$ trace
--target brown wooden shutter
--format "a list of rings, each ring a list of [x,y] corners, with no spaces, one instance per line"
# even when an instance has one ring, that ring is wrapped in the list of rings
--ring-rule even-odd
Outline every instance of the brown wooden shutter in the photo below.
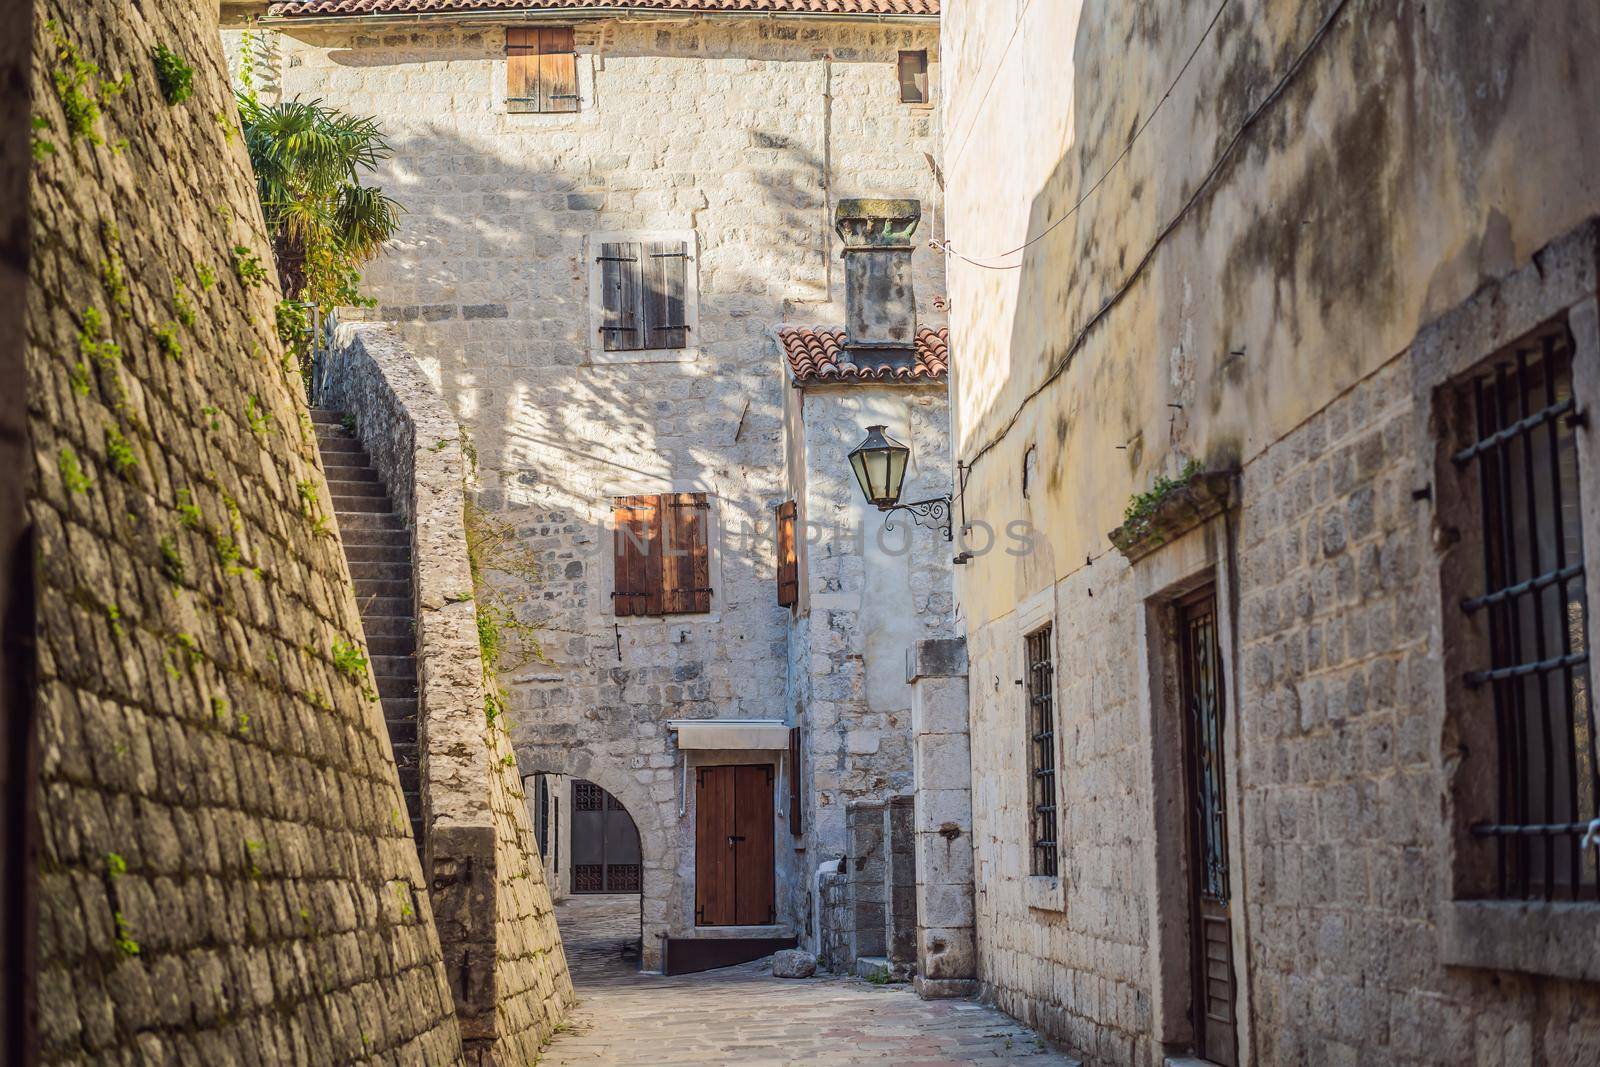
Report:
[[[536,30],[521,28],[507,28],[506,33],[507,67],[507,102],[512,106],[536,107],[538,90],[537,61],[536,49],[537,43]]]
[[[642,322],[644,335],[642,347],[648,349],[679,349],[687,347],[687,325],[685,317],[685,298],[688,263],[688,245],[681,241],[649,242],[644,245]]]
[[[801,730],[799,726],[790,728],[788,741],[789,813],[789,823],[792,836],[801,837],[803,833],[802,818],[801,755]]]
[[[778,603],[782,606],[795,606],[798,602],[798,568],[795,536],[796,532],[797,506],[796,501],[789,501],[779,505],[777,512],[776,542]]]
[[[662,614],[662,575],[661,498],[656,496],[617,497],[613,507],[615,581],[613,595],[615,614],[619,616],[646,616]]]
[[[605,351],[631,351],[644,347],[639,316],[641,277],[641,246],[636,243],[601,243],[598,260],[601,266],[602,308],[601,336]]]
[[[540,112],[569,112],[579,110],[573,32],[571,27],[549,28],[508,28],[506,32],[507,62],[507,102],[513,110]]]
[[[711,609],[711,592],[709,548],[709,500],[705,493],[663,494],[664,528],[666,532],[664,560],[661,570],[663,611],[667,614],[708,613]]]
[[[542,111],[553,112],[573,112],[579,110],[574,32],[571,27],[539,28],[538,64]]]

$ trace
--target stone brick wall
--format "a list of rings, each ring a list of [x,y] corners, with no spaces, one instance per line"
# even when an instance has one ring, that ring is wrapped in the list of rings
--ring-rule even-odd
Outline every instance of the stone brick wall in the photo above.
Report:
[[[33,451],[28,510],[38,529],[41,894],[39,984],[44,1063],[79,1063],[124,1057],[191,1062],[456,1062],[462,1054],[438,938],[374,688],[349,576],[337,538],[316,535],[309,513],[329,500],[295,369],[284,361],[273,323],[277,288],[216,34],[215,5],[48,1],[38,4],[32,76],[40,145],[33,175],[33,245],[26,358]],[[169,106],[158,85],[151,53],[159,42],[195,69],[192,97]]]
[[[1104,557],[1054,587],[1064,908],[1044,907],[1029,894],[1024,720],[1018,690],[1021,639],[1015,613],[974,631],[972,716],[981,980],[1004,1009],[1060,1038],[1095,1064],[1157,1063],[1185,1025],[1172,972],[1188,968],[1187,955],[1165,964],[1187,892],[1181,854],[1159,844],[1187,833],[1158,731],[1175,728],[1172,692],[1160,683],[1159,646],[1171,641],[1149,607],[1177,580],[1214,575],[1220,588],[1226,684],[1234,689],[1227,732],[1235,963],[1244,1010],[1240,1037],[1258,1064],[1591,1063],[1600,1049],[1600,986],[1551,973],[1593,971],[1555,943],[1521,932],[1477,952],[1497,959],[1462,968],[1452,949],[1451,777],[1468,752],[1455,750],[1444,619],[1460,599],[1441,592],[1441,563],[1452,542],[1444,505],[1415,491],[1436,485],[1432,392],[1450,372],[1487,357],[1521,333],[1570,310],[1580,366],[1600,349],[1593,293],[1599,255],[1592,223],[1451,314],[1466,324],[1407,349],[1243,465],[1237,513],[1170,543],[1161,562]],[[1580,945],[1593,929],[1592,903],[1572,905]],[[1509,913],[1537,920],[1543,906],[1509,905]],[[1494,942],[1488,928],[1463,932],[1469,940]]]
[[[621,800],[638,826],[644,851],[644,962],[656,964],[660,933],[693,931],[693,813],[665,720],[682,717],[785,718],[786,610],[776,604],[771,510],[783,497],[782,368],[771,328],[782,322],[843,322],[842,274],[831,209],[838,196],[898,194],[920,198],[929,232],[940,230],[937,112],[898,104],[895,60],[899,48],[937,48],[936,28],[760,20],[584,22],[576,31],[582,110],[564,115],[505,114],[504,30],[436,24],[379,30],[308,29],[276,34],[281,89],[379,119],[397,154],[376,180],[408,208],[395,247],[366,274],[378,316],[393,321],[477,447],[484,508],[512,525],[540,566],[537,582],[501,580],[546,635],[544,660],[509,673],[513,733],[522,772],[550,771],[590,779]],[[590,359],[588,234],[645,229],[693,230],[697,238],[698,359],[598,365]],[[611,497],[670,489],[709,491],[719,532],[712,615],[617,620],[611,603]],[[810,883],[780,824],[780,922],[803,928],[803,899],[787,887]],[[943,291],[939,258],[923,247],[914,257],[925,322],[938,325],[931,299]]]
[[[418,687],[427,870],[467,1053],[472,1062],[532,1063],[574,998],[530,817],[509,739],[499,723],[485,723],[485,695],[464,511],[463,441],[459,426],[393,329],[373,324],[333,325],[329,330],[330,350],[321,404],[354,416],[358,433],[411,529],[416,572]]]
[[[786,706],[802,729],[803,842],[812,866],[856,851],[849,842],[847,809],[853,804],[881,805],[912,790],[911,688],[905,674],[906,653],[917,641],[953,635],[951,558],[958,550],[937,531],[914,525],[906,514],[890,517],[894,530],[884,530],[885,516],[864,503],[847,459],[874,423],[888,424],[890,433],[913,449],[914,462],[904,484],[903,500],[917,500],[950,492],[947,409],[943,384],[911,387],[850,383],[797,387],[786,418],[798,515],[801,601],[789,626]],[[883,943],[881,891],[873,891],[879,906],[874,933],[859,932],[880,956]],[[796,911],[808,914],[812,904],[797,896]],[[809,883],[795,882],[795,894],[810,893]]]

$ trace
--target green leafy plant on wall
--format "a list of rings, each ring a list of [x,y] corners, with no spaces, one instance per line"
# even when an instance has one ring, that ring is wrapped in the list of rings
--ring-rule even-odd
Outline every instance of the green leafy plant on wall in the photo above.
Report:
[[[1149,526],[1161,504],[1175,493],[1189,486],[1204,470],[1203,464],[1197,458],[1189,458],[1175,477],[1158,474],[1147,492],[1133,495],[1126,509],[1123,521],[1123,528],[1136,537],[1148,531]]]
[[[77,494],[86,492],[92,482],[82,468],[77,456],[71,448],[63,447],[58,454],[58,465],[63,484],[69,493]]]
[[[184,102],[192,95],[194,70],[186,61],[182,55],[170,49],[164,43],[157,43],[152,52],[157,78],[163,97],[170,107]]]
[[[96,146],[104,144],[104,139],[98,128],[104,102],[119,95],[131,84],[128,73],[114,80],[106,80],[97,64],[83,58],[76,45],[65,34],[53,19],[44,23],[53,49],[51,77],[64,115],[69,139],[75,142],[81,140]]]

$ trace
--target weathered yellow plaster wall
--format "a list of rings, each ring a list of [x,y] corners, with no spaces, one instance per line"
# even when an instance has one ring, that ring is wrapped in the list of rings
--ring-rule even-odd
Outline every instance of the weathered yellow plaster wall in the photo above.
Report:
[[[1226,468],[1251,458],[1405,347],[1417,329],[1594,212],[1600,202],[1599,19],[1585,0],[1428,5],[1390,0],[1103,5],[1017,0],[947,0],[943,31],[949,242],[966,257],[1019,268],[993,271],[950,259],[958,458],[972,464],[966,512],[995,526],[1028,517],[1046,534],[1040,552],[1020,559],[993,552],[963,570],[964,615],[976,625],[1009,612],[1018,601],[1102,551],[1130,496],[1192,455]],[[1020,471],[1027,448],[1038,446],[1039,491],[1022,500]],[[1221,6],[1220,18],[1159,112],[1149,117]],[[1025,252],[999,256],[1033,238]]]

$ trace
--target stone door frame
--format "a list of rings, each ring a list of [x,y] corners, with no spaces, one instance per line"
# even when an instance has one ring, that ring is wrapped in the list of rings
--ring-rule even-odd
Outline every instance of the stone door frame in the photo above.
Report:
[[[1183,784],[1179,646],[1176,632],[1178,600],[1214,582],[1224,680],[1228,858],[1232,875],[1229,911],[1235,974],[1236,1032],[1240,1065],[1253,1063],[1252,1000],[1245,856],[1246,795],[1239,782],[1245,749],[1241,723],[1235,634],[1237,569],[1232,557],[1233,513],[1224,512],[1131,564],[1135,586],[1141,749],[1148,762],[1144,769],[1149,797],[1146,855],[1152,938],[1149,965],[1155,1064],[1192,1048],[1196,1035],[1189,1017],[1194,973],[1191,937],[1188,809]]]

